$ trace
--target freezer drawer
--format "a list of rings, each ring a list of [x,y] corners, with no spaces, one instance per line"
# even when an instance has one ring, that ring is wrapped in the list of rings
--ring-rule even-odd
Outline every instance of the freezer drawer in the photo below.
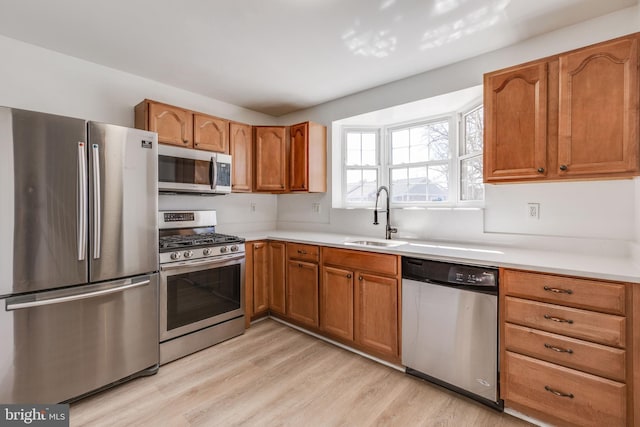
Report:
[[[61,290],[0,299],[0,341],[4,345],[0,357],[0,403],[55,403],[65,401],[102,387],[150,367],[156,366],[159,362],[158,327],[158,275],[153,274],[98,285],[80,286]]]

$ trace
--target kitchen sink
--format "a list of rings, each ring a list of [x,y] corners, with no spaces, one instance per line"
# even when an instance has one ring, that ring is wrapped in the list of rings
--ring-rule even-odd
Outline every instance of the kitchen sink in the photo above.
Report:
[[[343,242],[347,245],[369,246],[378,247],[395,247],[403,245],[407,243],[406,241],[393,240],[371,239],[362,239],[358,240],[350,240]]]

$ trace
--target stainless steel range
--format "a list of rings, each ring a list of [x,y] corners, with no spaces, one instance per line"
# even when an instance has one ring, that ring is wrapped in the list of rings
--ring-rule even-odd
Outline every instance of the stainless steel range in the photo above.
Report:
[[[160,211],[159,216],[160,287],[160,363],[164,364],[212,345],[244,333],[244,308],[243,287],[245,275],[245,258],[244,239],[215,232],[216,211]]]

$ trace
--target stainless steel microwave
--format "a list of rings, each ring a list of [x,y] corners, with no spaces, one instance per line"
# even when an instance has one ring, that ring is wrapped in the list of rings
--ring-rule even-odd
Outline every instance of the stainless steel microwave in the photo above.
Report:
[[[158,153],[158,165],[159,193],[188,193],[211,194],[225,194],[231,192],[231,155],[159,144]]]

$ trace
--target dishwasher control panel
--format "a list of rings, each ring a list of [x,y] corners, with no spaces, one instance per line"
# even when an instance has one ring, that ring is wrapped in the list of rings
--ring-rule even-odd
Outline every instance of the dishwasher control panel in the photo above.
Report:
[[[498,288],[498,269],[489,267],[458,264],[414,258],[406,257],[402,257],[402,277],[413,280],[455,287],[473,288],[480,291],[497,292]]]

